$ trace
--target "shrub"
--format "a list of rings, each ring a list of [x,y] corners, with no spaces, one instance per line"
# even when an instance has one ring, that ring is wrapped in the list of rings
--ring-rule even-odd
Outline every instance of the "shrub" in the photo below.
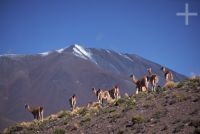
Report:
[[[165,116],[167,114],[167,110],[162,110],[164,111],[157,111],[153,114],[153,118],[158,119]]]
[[[134,106],[136,104],[136,100],[133,98],[129,98],[131,99],[128,99],[126,104],[129,106]]]
[[[87,122],[91,121],[91,118],[89,113],[87,113],[80,122],[81,126],[82,125]]]
[[[172,81],[167,81],[169,82],[165,83],[164,88],[168,88],[171,89],[175,87],[175,83]]]
[[[181,131],[182,128],[183,130],[184,126],[185,125],[180,124],[182,125],[178,125],[178,126],[174,128],[173,133],[177,133]]]
[[[183,94],[180,93],[176,93],[172,96],[176,98],[178,102],[180,102],[184,101],[188,99],[188,97],[187,97]]]
[[[125,132],[122,130],[120,130],[116,133],[119,134],[123,134]]]
[[[108,108],[104,110],[104,113],[111,113],[116,111],[117,110],[112,108]]]
[[[200,127],[197,128],[196,127],[193,133],[196,134],[200,134]]]
[[[126,99],[122,98],[121,98],[117,100],[115,104],[116,106],[117,104],[117,106],[122,104],[126,102]],[[128,98],[127,97],[127,99],[128,99]]]
[[[130,98],[128,93],[125,93],[124,96],[124,98]]]
[[[199,86],[200,82],[200,78],[196,78],[194,79],[190,79],[189,81],[192,86]]]
[[[176,87],[177,88],[181,88],[185,85],[184,84],[183,82],[179,82]]]
[[[91,107],[88,109],[90,113],[95,113],[99,112],[100,107],[98,106],[94,107]]]
[[[146,109],[150,108],[151,107],[153,106],[150,104],[145,104],[142,106]]]
[[[65,130],[61,128],[56,128],[53,133],[54,134],[65,134]]]
[[[133,116],[131,121],[132,121],[133,124],[139,124],[144,122],[144,118],[141,116]]]
[[[85,116],[86,115],[88,111],[87,108],[82,108],[79,110],[79,114],[83,116]]]
[[[70,115],[70,113],[66,111],[61,111],[59,112],[57,117],[60,118],[62,118]]]
[[[192,126],[196,128],[200,126],[200,120],[196,119],[197,120],[190,120],[189,126]]]
[[[136,98],[141,98],[145,97],[148,93],[146,92],[139,92],[136,96]]]

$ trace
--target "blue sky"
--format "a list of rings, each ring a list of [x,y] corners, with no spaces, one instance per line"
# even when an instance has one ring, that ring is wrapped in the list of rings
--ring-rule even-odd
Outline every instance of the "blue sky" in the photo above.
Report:
[[[32,54],[62,48],[77,43],[85,47],[110,49],[118,52],[136,54],[153,61],[166,66],[180,73],[190,76],[192,73],[200,75],[200,63],[198,59],[200,56],[200,0],[113,0],[42,0],[0,0],[0,54],[6,54],[10,53],[21,54]],[[181,16],[176,16],[176,12],[185,12],[185,3],[189,3],[189,12],[195,12],[199,15],[189,17],[189,25],[185,25],[185,17]]]

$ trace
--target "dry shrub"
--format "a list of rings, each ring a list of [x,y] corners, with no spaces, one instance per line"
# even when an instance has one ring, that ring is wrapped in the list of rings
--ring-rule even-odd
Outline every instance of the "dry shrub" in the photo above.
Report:
[[[66,111],[60,111],[57,115],[58,118],[62,118],[70,115],[70,112]]]
[[[141,116],[133,116],[131,121],[132,121],[133,124],[139,124],[144,122],[145,121],[143,117]]]
[[[53,133],[54,134],[65,134],[65,130],[61,128],[56,128]]]
[[[167,81],[163,87],[166,88],[171,89],[175,87],[175,83],[172,81],[168,81],[168,83]]]

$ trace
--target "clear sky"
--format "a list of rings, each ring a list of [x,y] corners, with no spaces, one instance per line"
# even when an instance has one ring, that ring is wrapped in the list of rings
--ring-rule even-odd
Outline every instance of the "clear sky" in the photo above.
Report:
[[[0,0],[0,54],[7,54],[11,53],[20,54],[32,54],[62,48],[77,43],[85,47],[110,49],[118,52],[136,54],[153,61],[166,66],[180,73],[190,76],[192,73],[200,75],[200,48],[200,0]],[[195,12],[199,15],[189,17],[189,25],[185,25],[185,17],[181,16],[176,16],[176,13],[185,12],[185,3],[189,3],[189,12]]]

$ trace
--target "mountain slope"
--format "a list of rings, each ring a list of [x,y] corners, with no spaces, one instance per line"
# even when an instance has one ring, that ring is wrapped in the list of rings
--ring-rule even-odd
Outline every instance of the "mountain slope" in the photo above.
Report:
[[[130,80],[129,76],[133,73],[139,78],[147,73],[147,68],[152,67],[153,72],[159,75],[160,79],[160,85],[163,85],[164,80],[162,71],[160,71],[161,65],[154,63],[136,55],[128,54],[123,54],[108,50],[91,48],[84,48],[78,45],[72,45],[70,47],[53,51],[32,55],[8,55],[0,56],[0,116],[13,121],[23,121],[32,120],[32,116],[24,108],[24,104],[28,103],[32,106],[42,105],[45,109],[45,116],[58,111],[61,109],[69,109],[68,99],[74,92],[78,97],[78,105],[86,104],[89,102],[96,100],[96,98],[91,91],[91,87],[110,89],[115,85],[119,85],[121,94],[128,93],[133,94],[135,90],[135,85]],[[187,78],[180,74],[173,72],[175,76],[175,82]]]
[[[68,133],[78,133],[76,134],[85,133],[89,134],[100,133],[118,133],[122,134],[137,133],[161,133],[175,133],[186,134],[190,133],[196,134],[200,133],[200,106],[199,108],[200,100],[200,79],[198,78],[179,82],[175,88],[171,89],[160,88],[156,93],[139,93],[138,95],[128,96],[127,95],[117,101],[113,102],[102,107],[97,103],[92,105],[88,107],[80,107],[76,108],[74,112],[66,111],[60,111],[59,113],[50,116],[45,119],[44,122],[35,121],[31,122],[23,122],[19,124],[4,130],[4,133],[52,133],[56,134],[57,133],[61,134]]]

